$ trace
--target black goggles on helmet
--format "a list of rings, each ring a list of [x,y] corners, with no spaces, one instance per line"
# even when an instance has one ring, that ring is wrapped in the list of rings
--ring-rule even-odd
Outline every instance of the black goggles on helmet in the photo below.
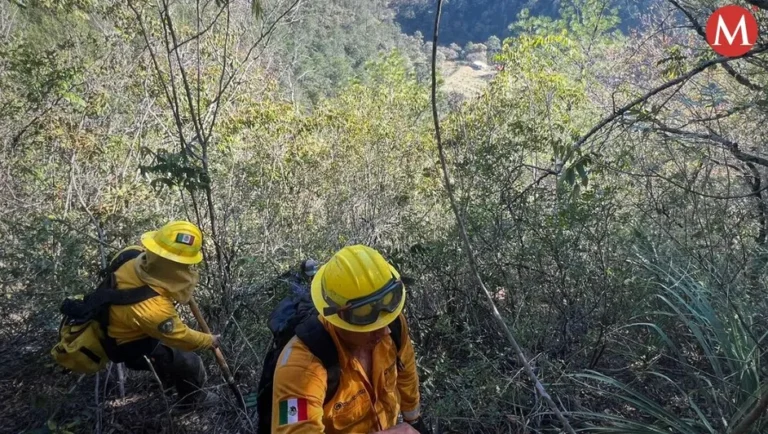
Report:
[[[323,283],[321,283],[323,299],[330,305],[323,309],[323,316],[329,316],[336,314],[339,318],[352,325],[363,326],[375,323],[381,312],[387,312],[391,313],[396,311],[404,295],[404,286],[402,281],[393,276],[382,288],[369,295],[349,300],[345,305],[341,306],[328,297]]]

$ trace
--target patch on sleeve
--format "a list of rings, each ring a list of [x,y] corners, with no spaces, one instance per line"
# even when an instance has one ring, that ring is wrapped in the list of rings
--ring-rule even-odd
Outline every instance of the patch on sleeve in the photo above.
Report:
[[[173,330],[174,329],[173,318],[169,318],[158,324],[158,331],[163,334],[170,334]]]
[[[285,400],[279,402],[279,426],[286,425],[308,420],[307,411],[307,400],[304,398],[293,398]]]

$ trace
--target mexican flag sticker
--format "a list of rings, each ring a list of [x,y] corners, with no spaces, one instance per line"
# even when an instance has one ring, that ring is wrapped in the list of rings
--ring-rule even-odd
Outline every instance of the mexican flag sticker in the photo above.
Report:
[[[303,398],[294,398],[286,400],[280,401],[279,412],[279,425],[284,425],[304,421],[308,419],[307,412],[307,401]]]
[[[176,237],[175,242],[180,243],[187,245],[193,245],[195,240],[195,238],[192,234],[179,233]]]

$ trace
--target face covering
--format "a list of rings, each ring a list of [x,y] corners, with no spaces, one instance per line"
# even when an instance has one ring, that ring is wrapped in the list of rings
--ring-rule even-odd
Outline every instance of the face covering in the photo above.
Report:
[[[135,262],[136,271],[139,278],[147,284],[161,288],[167,291],[172,298],[181,303],[188,303],[191,298],[193,290],[197,286],[199,279],[199,273],[191,266],[174,262],[159,256],[149,251],[147,251],[139,256]]]

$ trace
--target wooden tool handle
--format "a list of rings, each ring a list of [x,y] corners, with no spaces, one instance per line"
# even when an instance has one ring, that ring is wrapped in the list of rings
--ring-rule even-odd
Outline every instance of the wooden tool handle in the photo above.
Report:
[[[222,353],[218,347],[212,347],[217,363],[220,367],[228,384],[234,393],[241,408],[245,409],[245,402],[236,384],[226,361],[224,358]],[[189,302],[189,306],[201,329],[206,333],[211,334],[209,327],[204,319],[194,298],[191,298]]]

